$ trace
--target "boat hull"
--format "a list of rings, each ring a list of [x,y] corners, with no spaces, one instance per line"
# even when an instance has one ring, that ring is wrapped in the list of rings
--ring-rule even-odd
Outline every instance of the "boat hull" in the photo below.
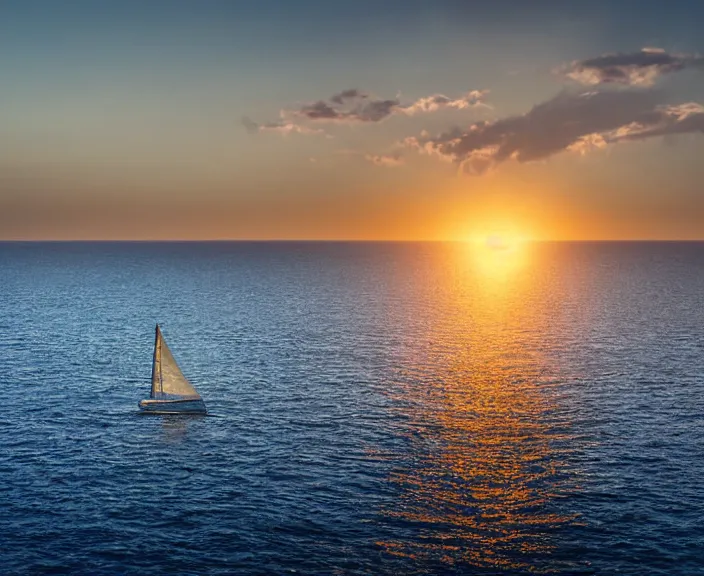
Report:
[[[199,399],[181,399],[171,400],[149,399],[141,400],[138,405],[142,412],[153,414],[205,414],[207,413],[204,401]]]

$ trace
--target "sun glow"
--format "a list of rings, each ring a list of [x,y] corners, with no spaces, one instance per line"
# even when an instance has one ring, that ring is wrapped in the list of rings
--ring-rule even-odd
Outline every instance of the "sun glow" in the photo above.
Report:
[[[523,268],[528,263],[529,239],[525,235],[511,231],[497,230],[475,235],[469,243],[474,264],[478,273],[491,279],[506,280]]]
[[[505,251],[515,250],[523,241],[521,238],[496,234],[493,234],[486,237],[484,241],[485,247],[492,250]]]

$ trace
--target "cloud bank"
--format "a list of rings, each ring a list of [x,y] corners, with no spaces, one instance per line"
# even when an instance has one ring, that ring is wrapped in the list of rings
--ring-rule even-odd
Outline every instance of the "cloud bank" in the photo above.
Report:
[[[534,107],[524,115],[513,116],[491,122],[477,122],[465,130],[457,128],[435,137],[425,134],[404,139],[404,144],[421,152],[458,165],[463,173],[480,174],[509,159],[524,162],[541,160],[565,151],[583,152],[618,142],[640,140],[665,135],[704,132],[704,107],[696,102],[677,105],[659,105],[659,94],[652,92],[617,91],[576,94],[564,92],[549,100]]]
[[[704,70],[704,57],[686,54],[671,54],[660,48],[644,48],[637,52],[627,53],[606,54],[595,58],[576,61],[558,71],[558,73],[584,85],[619,84],[644,87],[651,86],[662,75],[687,69],[699,69]]]

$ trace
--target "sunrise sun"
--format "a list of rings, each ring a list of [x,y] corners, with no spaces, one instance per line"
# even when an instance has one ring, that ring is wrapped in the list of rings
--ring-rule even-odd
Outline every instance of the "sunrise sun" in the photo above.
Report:
[[[484,243],[486,247],[495,250],[505,250],[510,248],[512,244],[511,239],[501,235],[495,234],[487,236]]]

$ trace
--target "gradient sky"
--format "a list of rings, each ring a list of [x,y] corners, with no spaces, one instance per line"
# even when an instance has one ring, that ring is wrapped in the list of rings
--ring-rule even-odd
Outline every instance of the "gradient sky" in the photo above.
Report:
[[[596,0],[574,2],[359,0],[352,3],[276,0],[249,2],[216,0],[84,1],[22,1],[0,3],[0,239],[460,239],[493,234],[516,234],[538,239],[704,239],[704,3],[700,1]]]

